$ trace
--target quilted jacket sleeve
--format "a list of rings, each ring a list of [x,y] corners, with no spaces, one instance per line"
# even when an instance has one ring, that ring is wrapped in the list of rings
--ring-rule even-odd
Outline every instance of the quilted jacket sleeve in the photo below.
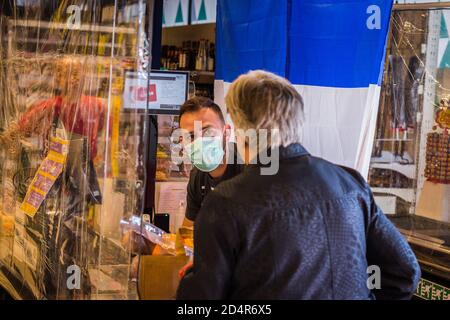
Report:
[[[367,237],[367,258],[369,266],[378,266],[381,273],[381,284],[380,288],[376,288],[372,291],[377,299],[410,299],[414,293],[421,275],[419,265],[413,252],[406,240],[375,203],[372,195],[369,191],[369,221]]]
[[[212,300],[227,299],[238,246],[238,235],[235,223],[230,213],[228,201],[223,201],[221,197],[212,191],[207,197],[199,213],[195,224],[194,245],[195,249],[194,258],[194,266],[188,274],[181,280],[177,294],[177,299],[182,300]]]

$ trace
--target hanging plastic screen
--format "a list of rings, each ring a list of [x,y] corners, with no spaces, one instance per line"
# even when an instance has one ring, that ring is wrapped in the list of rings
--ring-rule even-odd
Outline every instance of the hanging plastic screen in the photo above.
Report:
[[[147,46],[147,24],[153,20],[148,16],[146,5],[153,1],[99,0],[44,1],[18,0],[14,1],[2,1],[0,15],[0,160],[3,165],[0,169],[0,286],[4,288],[15,298],[58,299],[127,299],[136,297],[130,278],[130,255],[121,230],[121,222],[140,212],[144,181],[143,146],[145,111],[124,108],[124,77],[127,71],[145,73],[150,62]]]

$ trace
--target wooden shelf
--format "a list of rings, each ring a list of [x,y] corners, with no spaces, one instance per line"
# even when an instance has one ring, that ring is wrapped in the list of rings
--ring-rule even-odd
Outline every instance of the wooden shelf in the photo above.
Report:
[[[380,163],[372,162],[370,165],[371,168],[386,169],[392,170],[400,173],[411,179],[415,179],[416,177],[416,166],[415,164],[411,164],[403,165],[399,163]]]
[[[137,32],[136,28],[126,27],[110,26],[104,25],[82,24],[77,28],[69,28],[67,23],[60,23],[50,22],[38,20],[10,20],[10,27],[26,27],[30,28],[51,29],[62,29],[74,31],[83,31],[94,32],[111,33],[115,32],[117,33],[136,34]]]
[[[411,203],[414,201],[415,191],[414,189],[406,188],[384,188],[375,187],[371,188],[373,193],[390,194],[394,195],[406,201]]]
[[[202,84],[214,84],[215,77],[215,73],[214,72],[206,71],[190,71],[190,76],[191,80],[197,83]]]

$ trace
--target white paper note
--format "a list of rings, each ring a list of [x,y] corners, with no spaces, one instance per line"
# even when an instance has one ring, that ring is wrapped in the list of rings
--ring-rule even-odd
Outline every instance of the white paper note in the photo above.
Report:
[[[187,191],[187,181],[182,182],[159,182],[159,195],[157,201],[157,213],[168,213],[170,216],[170,229],[171,233],[175,233],[180,226],[183,220],[185,212]]]

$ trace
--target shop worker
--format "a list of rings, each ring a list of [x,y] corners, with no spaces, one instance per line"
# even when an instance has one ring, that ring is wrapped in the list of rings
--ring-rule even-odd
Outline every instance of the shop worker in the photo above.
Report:
[[[180,127],[188,136],[183,142],[185,152],[193,167],[191,171],[187,191],[187,201],[185,219],[183,223],[184,226],[192,226],[202,205],[202,203],[208,193],[216,188],[218,184],[235,176],[241,172],[243,167],[243,161],[237,158],[238,153],[235,144],[230,142],[230,125],[225,123],[224,117],[220,107],[210,99],[202,97],[195,97],[186,101],[182,106],[180,112]]]
[[[288,81],[273,74],[261,71],[253,71],[238,78],[231,86],[226,98],[226,104],[236,129],[237,150],[248,165],[239,176],[221,183],[204,201],[195,221],[194,242],[194,264],[181,281],[177,293],[177,299],[408,299],[412,297],[421,275],[417,260],[405,239],[377,206],[368,184],[355,170],[338,166],[309,154],[301,144],[303,109],[302,97]],[[269,148],[262,150],[251,143],[244,131],[279,128],[279,135],[268,140]],[[268,150],[278,155],[279,167],[275,174],[262,174],[264,166],[260,160]]]
[[[231,129],[229,124],[226,124],[223,114],[219,106],[210,99],[203,97],[195,97],[186,101],[182,106],[180,110],[180,129],[183,134],[182,141],[183,148],[188,160],[194,167],[191,171],[187,189],[187,202],[185,216],[183,226],[189,227],[193,226],[199,211],[206,196],[223,181],[230,179],[239,174],[242,170],[244,163],[239,157],[235,143],[230,142],[230,137]],[[179,270],[179,274],[180,278],[184,276],[185,272],[193,265],[191,261]]]

